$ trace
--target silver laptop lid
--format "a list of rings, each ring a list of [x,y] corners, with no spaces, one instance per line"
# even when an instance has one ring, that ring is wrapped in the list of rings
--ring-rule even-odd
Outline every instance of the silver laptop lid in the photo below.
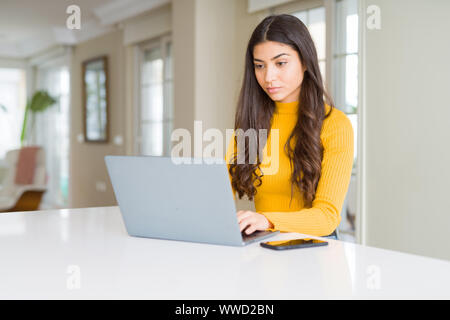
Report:
[[[224,160],[216,159],[217,164],[175,164],[170,157],[136,156],[106,156],[105,159],[117,201],[121,211],[127,231],[130,235],[155,238],[199,242],[214,244],[241,246],[245,244],[240,233],[235,204],[233,197],[226,164]],[[183,158],[173,158],[179,161]],[[269,237],[264,233],[264,238]]]

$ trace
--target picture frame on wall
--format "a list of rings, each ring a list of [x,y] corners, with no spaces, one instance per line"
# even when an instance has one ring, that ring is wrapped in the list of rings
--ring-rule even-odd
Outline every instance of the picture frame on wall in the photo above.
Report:
[[[84,140],[86,142],[101,143],[108,143],[109,139],[109,90],[108,86],[109,82],[108,75],[108,56],[102,56],[87,60],[82,63],[82,74],[83,112]]]

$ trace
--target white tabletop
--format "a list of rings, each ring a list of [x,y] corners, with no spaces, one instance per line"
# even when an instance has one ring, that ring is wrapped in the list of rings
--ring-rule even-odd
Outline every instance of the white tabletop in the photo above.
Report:
[[[320,298],[324,299],[407,298],[450,298],[450,262],[331,240],[329,245],[325,247],[278,251],[262,248],[258,242],[245,247],[234,247],[175,241],[131,237],[127,235],[118,207],[104,207],[0,214],[0,299],[109,299],[305,299]],[[308,236],[294,233],[281,233],[270,240],[287,239]]]

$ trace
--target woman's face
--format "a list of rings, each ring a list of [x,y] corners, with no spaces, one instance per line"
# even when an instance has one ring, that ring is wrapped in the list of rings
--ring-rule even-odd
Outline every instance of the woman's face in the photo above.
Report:
[[[254,69],[257,80],[259,84],[272,100],[285,103],[298,101],[305,70],[301,62],[297,51],[293,49],[289,46],[278,42],[266,41],[255,46],[253,51],[254,63]],[[270,88],[279,88],[271,91]]]

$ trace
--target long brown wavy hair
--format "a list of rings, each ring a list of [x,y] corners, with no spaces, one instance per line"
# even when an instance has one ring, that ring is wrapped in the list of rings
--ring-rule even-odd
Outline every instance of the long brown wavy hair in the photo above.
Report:
[[[332,100],[325,90],[322,80],[315,46],[307,27],[297,18],[291,15],[282,14],[268,16],[256,27],[248,43],[245,61],[245,72],[237,106],[235,121],[235,131],[240,128],[245,132],[249,129],[254,129],[258,132],[262,129],[270,130],[275,109],[275,103],[265,92],[258,83],[255,75],[253,51],[255,46],[266,41],[273,41],[288,45],[298,52],[302,64],[306,69],[300,91],[298,114],[298,120],[284,147],[285,151],[289,157],[292,171],[291,180],[291,202],[294,186],[297,186],[303,195],[305,206],[311,207],[321,173],[321,165],[323,157],[323,147],[320,137],[323,122],[331,113],[334,107]],[[245,155],[245,163],[237,163],[235,152],[229,167],[229,172],[232,178],[232,186],[237,192],[240,199],[246,194],[251,201],[257,192],[254,182],[258,181],[258,188],[262,183],[261,176],[256,173],[262,161],[260,153],[264,142],[257,138],[256,146],[258,151],[256,161],[249,161],[249,145],[246,141],[244,150],[237,150]],[[325,116],[325,102],[331,107],[330,112]],[[295,149],[291,148],[291,139],[295,139]],[[235,134],[235,142],[237,147],[237,136]]]

